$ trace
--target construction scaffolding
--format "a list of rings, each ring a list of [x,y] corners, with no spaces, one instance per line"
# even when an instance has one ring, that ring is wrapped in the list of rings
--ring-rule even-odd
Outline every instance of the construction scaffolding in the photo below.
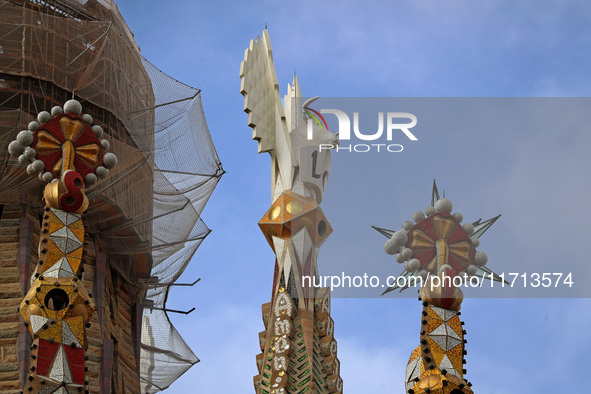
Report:
[[[201,213],[223,172],[205,120],[199,90],[178,82],[158,69],[142,57],[132,35],[112,0],[8,1],[0,0],[0,202],[21,202],[40,212],[43,208],[41,197],[42,183],[26,175],[25,170],[7,153],[7,146],[42,110],[48,111],[74,97],[104,130],[112,151],[119,159],[119,164],[110,174],[87,191],[91,204],[84,220],[88,234],[111,259],[111,267],[135,289],[134,299],[143,306],[140,360],[141,393],[152,393],[164,389],[189,368],[199,361],[169,321],[165,308],[169,288],[181,275],[209,230],[201,219]]]

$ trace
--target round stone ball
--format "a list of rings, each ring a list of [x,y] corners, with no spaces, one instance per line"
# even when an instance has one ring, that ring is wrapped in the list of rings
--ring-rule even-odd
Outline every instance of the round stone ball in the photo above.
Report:
[[[19,164],[25,166],[31,163],[30,159],[29,158],[26,154],[21,154],[18,158],[18,160]]]
[[[432,206],[427,206],[429,207],[425,208],[425,214],[426,216],[430,216],[436,213],[436,211],[434,207]]]
[[[97,137],[97,138],[101,139],[101,138],[103,135],[103,131],[102,127],[98,125],[95,125],[91,128],[93,132]]]
[[[107,168],[107,169],[111,169],[115,167],[118,163],[118,159],[116,155],[112,153],[106,153],[103,158],[103,166]]]
[[[482,267],[486,265],[488,260],[488,257],[485,252],[481,251],[477,251],[475,254],[475,258],[474,265],[476,265],[478,267]]]
[[[8,149],[9,153],[13,156],[17,156],[24,152],[24,146],[23,146],[16,140],[13,141],[9,143]]]
[[[46,172],[43,173],[42,178],[44,182],[48,183],[52,181],[53,180],[53,176],[52,173],[46,171]]]
[[[32,164],[33,168],[36,173],[42,172],[44,169],[44,165],[43,161],[39,160],[35,160]]]
[[[63,107],[58,106],[54,106],[51,110],[51,115],[54,117],[63,114],[64,112],[62,108]]]
[[[415,211],[412,216],[412,220],[416,223],[417,223],[425,219],[425,214],[421,211]]]
[[[98,166],[95,172],[99,179],[100,178],[104,178],[108,175],[109,171],[108,169],[102,166]]]
[[[110,146],[110,144],[108,140],[104,139],[102,139],[101,142],[101,144],[105,150],[108,150]]]
[[[399,248],[407,243],[408,239],[407,231],[403,229],[397,231],[392,235],[391,239],[396,246],[398,248]]]
[[[478,270],[478,267],[474,265],[469,265],[466,270],[466,273],[471,276],[475,275]]]
[[[38,129],[40,125],[37,121],[32,121],[28,124],[28,128],[30,131],[34,131]]]
[[[468,235],[470,235],[474,233],[474,226],[470,223],[466,223],[462,226],[464,230]]]
[[[26,147],[24,151],[24,154],[30,159],[34,159],[36,155],[36,150],[30,147]]]
[[[79,115],[82,111],[82,107],[79,101],[72,99],[73,100],[68,100],[64,105],[63,109],[65,113],[73,113]]]
[[[406,261],[401,253],[398,253],[396,256],[396,262],[400,264],[404,263]]]
[[[428,272],[426,270],[422,269],[418,271],[417,275],[423,279],[424,281],[427,278],[428,274]]]
[[[416,271],[420,269],[420,262],[418,259],[414,258],[407,262],[407,270],[408,272],[412,272]]]
[[[390,238],[385,242],[384,247],[384,249],[387,254],[392,255],[396,254],[397,253],[397,249],[395,245]]]
[[[84,114],[82,117],[85,122],[90,125],[92,124],[93,120],[92,116],[88,114]]]
[[[452,202],[449,199],[445,198],[441,198],[436,202],[435,206],[435,210],[438,212],[443,211],[449,213],[451,213],[453,206]]]
[[[408,231],[412,228],[414,224],[413,223],[412,221],[405,221],[402,226],[402,228]]]
[[[461,223],[463,220],[463,215],[459,212],[455,212],[453,215],[453,216],[457,221]]]
[[[21,130],[17,135],[16,139],[19,143],[21,145],[26,147],[31,145],[34,139],[34,137],[33,133],[29,130]]]
[[[26,168],[26,172],[30,175],[35,175],[38,173],[36,172],[35,171],[32,165],[32,164],[33,163],[29,164]]]
[[[98,180],[97,176],[93,173],[88,173],[84,178],[85,186],[90,186],[94,185],[97,181]]]
[[[43,124],[47,122],[52,119],[52,115],[48,112],[47,111],[43,111],[38,114],[37,119],[40,124]]]
[[[480,240],[478,238],[474,238],[473,240],[472,238],[472,242],[474,246],[474,247],[478,247],[480,244]]]
[[[413,255],[412,249],[408,248],[404,248],[401,253],[404,259],[407,260],[411,259]]]

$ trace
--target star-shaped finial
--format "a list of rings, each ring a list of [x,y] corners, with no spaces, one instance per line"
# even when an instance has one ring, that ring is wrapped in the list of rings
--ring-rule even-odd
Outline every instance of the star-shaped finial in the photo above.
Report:
[[[396,261],[404,266],[404,270],[397,279],[394,285],[388,288],[383,294],[401,288],[400,292],[409,287],[409,278],[419,276],[424,279],[429,275],[436,275],[443,272],[450,276],[461,276],[465,278],[473,276],[502,282],[501,278],[491,270],[485,267],[488,259],[484,252],[476,250],[480,243],[479,239],[501,215],[494,217],[483,222],[479,218],[477,222],[461,224],[463,216],[459,211],[451,214],[453,207],[452,201],[444,197],[440,198],[435,179],[431,195],[431,204],[424,211],[417,211],[412,216],[413,221],[404,222],[401,229],[397,231],[371,226],[376,230],[388,238],[384,247],[386,252],[392,255],[396,254]],[[398,283],[408,284],[400,287]]]

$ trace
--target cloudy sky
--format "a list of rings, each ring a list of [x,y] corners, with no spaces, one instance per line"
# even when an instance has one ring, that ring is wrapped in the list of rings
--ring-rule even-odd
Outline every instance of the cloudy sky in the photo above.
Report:
[[[403,153],[357,154],[335,153],[323,208],[335,231],[319,253],[320,273],[357,272],[397,275],[402,269],[382,250],[385,238],[371,229],[371,225],[396,229],[415,212],[428,206],[433,177],[440,187],[469,221],[504,214],[481,240],[492,270],[503,272],[573,272],[577,296],[590,297],[584,286],[589,277],[587,253],[591,162],[587,150],[591,143],[587,100],[561,98],[588,96],[591,86],[588,63],[591,58],[591,5],[585,1],[546,0],[502,1],[390,1],[300,1],[296,4],[274,1],[186,1],[122,0],[117,3],[145,57],[174,78],[200,89],[210,130],[226,172],[202,216],[213,232],[204,242],[181,280],[189,283],[199,276],[203,280],[193,289],[175,289],[168,302],[169,309],[197,309],[187,317],[172,315],[172,321],[202,361],[172,385],[170,392],[251,393],[260,331],[264,329],[259,307],[270,300],[274,257],[256,223],[270,206],[270,161],[268,155],[257,155],[240,94],[239,69],[247,44],[268,26],[282,94],[296,70],[304,95],[327,97],[415,97],[397,102],[418,113],[417,142],[404,141]],[[587,373],[582,360],[591,348],[591,340],[581,334],[591,319],[589,298],[546,298],[564,294],[522,291],[516,298],[467,298],[462,309],[468,333],[467,377],[479,394],[543,393],[588,390],[579,375]],[[332,299],[332,313],[346,393],[402,393],[405,366],[411,351],[418,345],[420,303],[398,292],[381,297],[376,293]],[[548,100],[489,100],[485,97],[556,97]],[[453,97],[478,97],[472,100],[457,100]],[[420,101],[416,97],[437,97]]]

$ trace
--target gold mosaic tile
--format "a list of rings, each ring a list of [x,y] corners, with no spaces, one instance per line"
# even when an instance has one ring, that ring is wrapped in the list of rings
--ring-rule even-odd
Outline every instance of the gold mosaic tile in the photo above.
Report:
[[[77,237],[80,242],[84,242],[84,228],[72,228],[70,225],[69,227],[70,231]]]
[[[85,324],[83,316],[75,316],[73,317],[69,317],[64,320],[68,325],[70,329],[75,336],[79,343],[84,347],[85,345]]]
[[[62,322],[58,320],[54,324],[47,329],[39,333],[39,338],[51,341],[52,340],[57,341],[55,342],[61,343],[62,341]]]

